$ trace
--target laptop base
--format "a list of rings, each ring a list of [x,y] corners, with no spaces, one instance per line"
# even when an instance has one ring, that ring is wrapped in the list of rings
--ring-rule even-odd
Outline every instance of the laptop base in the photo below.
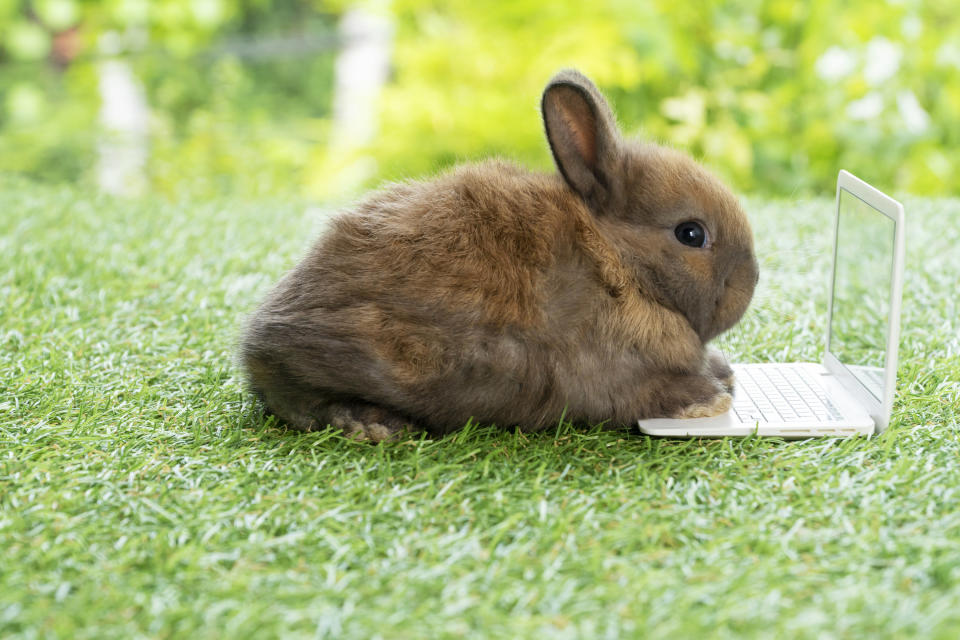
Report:
[[[773,436],[790,439],[829,436],[869,435],[875,432],[875,422],[861,405],[823,365],[813,363],[733,364],[735,376],[734,407],[724,414],[708,418],[639,420],[638,425],[641,432],[649,435],[675,437]],[[819,399],[825,399],[826,410],[821,409]],[[767,380],[772,381],[773,390],[765,386]]]

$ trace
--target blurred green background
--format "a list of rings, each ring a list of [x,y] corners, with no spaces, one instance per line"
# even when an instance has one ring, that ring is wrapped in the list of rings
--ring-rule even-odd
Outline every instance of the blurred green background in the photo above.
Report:
[[[957,195],[960,159],[960,11],[955,0],[912,1],[741,0],[737,2],[613,1],[592,3],[531,0],[504,2],[402,0],[358,3],[335,0],[0,0],[0,172],[20,172],[41,181],[103,182],[101,164],[125,174],[129,193],[203,196],[225,193],[255,196],[286,192],[336,200],[384,180],[424,175],[460,161],[498,154],[541,169],[551,167],[536,108],[540,91],[555,69],[573,65],[591,76],[610,97],[626,132],[688,149],[741,190],[763,194],[832,193],[837,169],[844,167],[891,191]],[[128,92],[147,109],[143,117],[130,118],[105,104]],[[103,160],[111,143],[135,147],[134,154]],[[353,80],[367,88],[346,98],[336,95]],[[108,100],[105,76],[123,76]],[[347,27],[347,15],[362,14],[360,32]],[[379,81],[376,58],[386,52],[388,67]],[[348,53],[356,64],[339,68]],[[339,117],[335,106],[341,97],[346,105]]]

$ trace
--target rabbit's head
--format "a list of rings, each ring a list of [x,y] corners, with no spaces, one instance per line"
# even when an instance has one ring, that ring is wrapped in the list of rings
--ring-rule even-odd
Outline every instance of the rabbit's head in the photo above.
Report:
[[[615,245],[635,278],[641,294],[660,305],[683,315],[704,343],[735,324],[744,313],[752,297],[758,277],[752,234],[745,212],[731,191],[688,155],[666,147],[622,138],[609,105],[592,83],[579,72],[569,70],[558,73],[545,88],[541,105],[547,138],[558,169],[569,187],[583,200],[609,242]]]

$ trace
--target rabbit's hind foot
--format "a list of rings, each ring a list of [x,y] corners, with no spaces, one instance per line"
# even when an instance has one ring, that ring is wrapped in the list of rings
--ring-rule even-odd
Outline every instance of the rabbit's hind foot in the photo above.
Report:
[[[379,442],[398,439],[404,435],[417,430],[411,421],[405,419],[385,408],[360,402],[332,403],[324,407],[317,417],[320,424],[341,430],[347,437],[361,441]]]

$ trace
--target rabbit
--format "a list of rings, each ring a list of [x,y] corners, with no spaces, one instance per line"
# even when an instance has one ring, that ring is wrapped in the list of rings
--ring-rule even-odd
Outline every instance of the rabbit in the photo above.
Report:
[[[293,428],[310,431],[334,426],[353,438],[379,441],[418,431],[440,436],[472,422],[538,431],[563,419],[579,424],[625,426],[650,417],[703,417],[722,413],[731,406],[733,374],[723,357],[706,343],[738,322],[751,300],[759,276],[749,221],[733,193],[689,156],[672,148],[622,138],[608,103],[590,80],[575,70],[563,70],[550,80],[540,99],[546,136],[558,174],[535,173],[500,160],[464,165],[428,181],[390,185],[338,216],[300,262],[278,282],[250,318],[241,340],[241,358],[250,385],[266,407]]]

